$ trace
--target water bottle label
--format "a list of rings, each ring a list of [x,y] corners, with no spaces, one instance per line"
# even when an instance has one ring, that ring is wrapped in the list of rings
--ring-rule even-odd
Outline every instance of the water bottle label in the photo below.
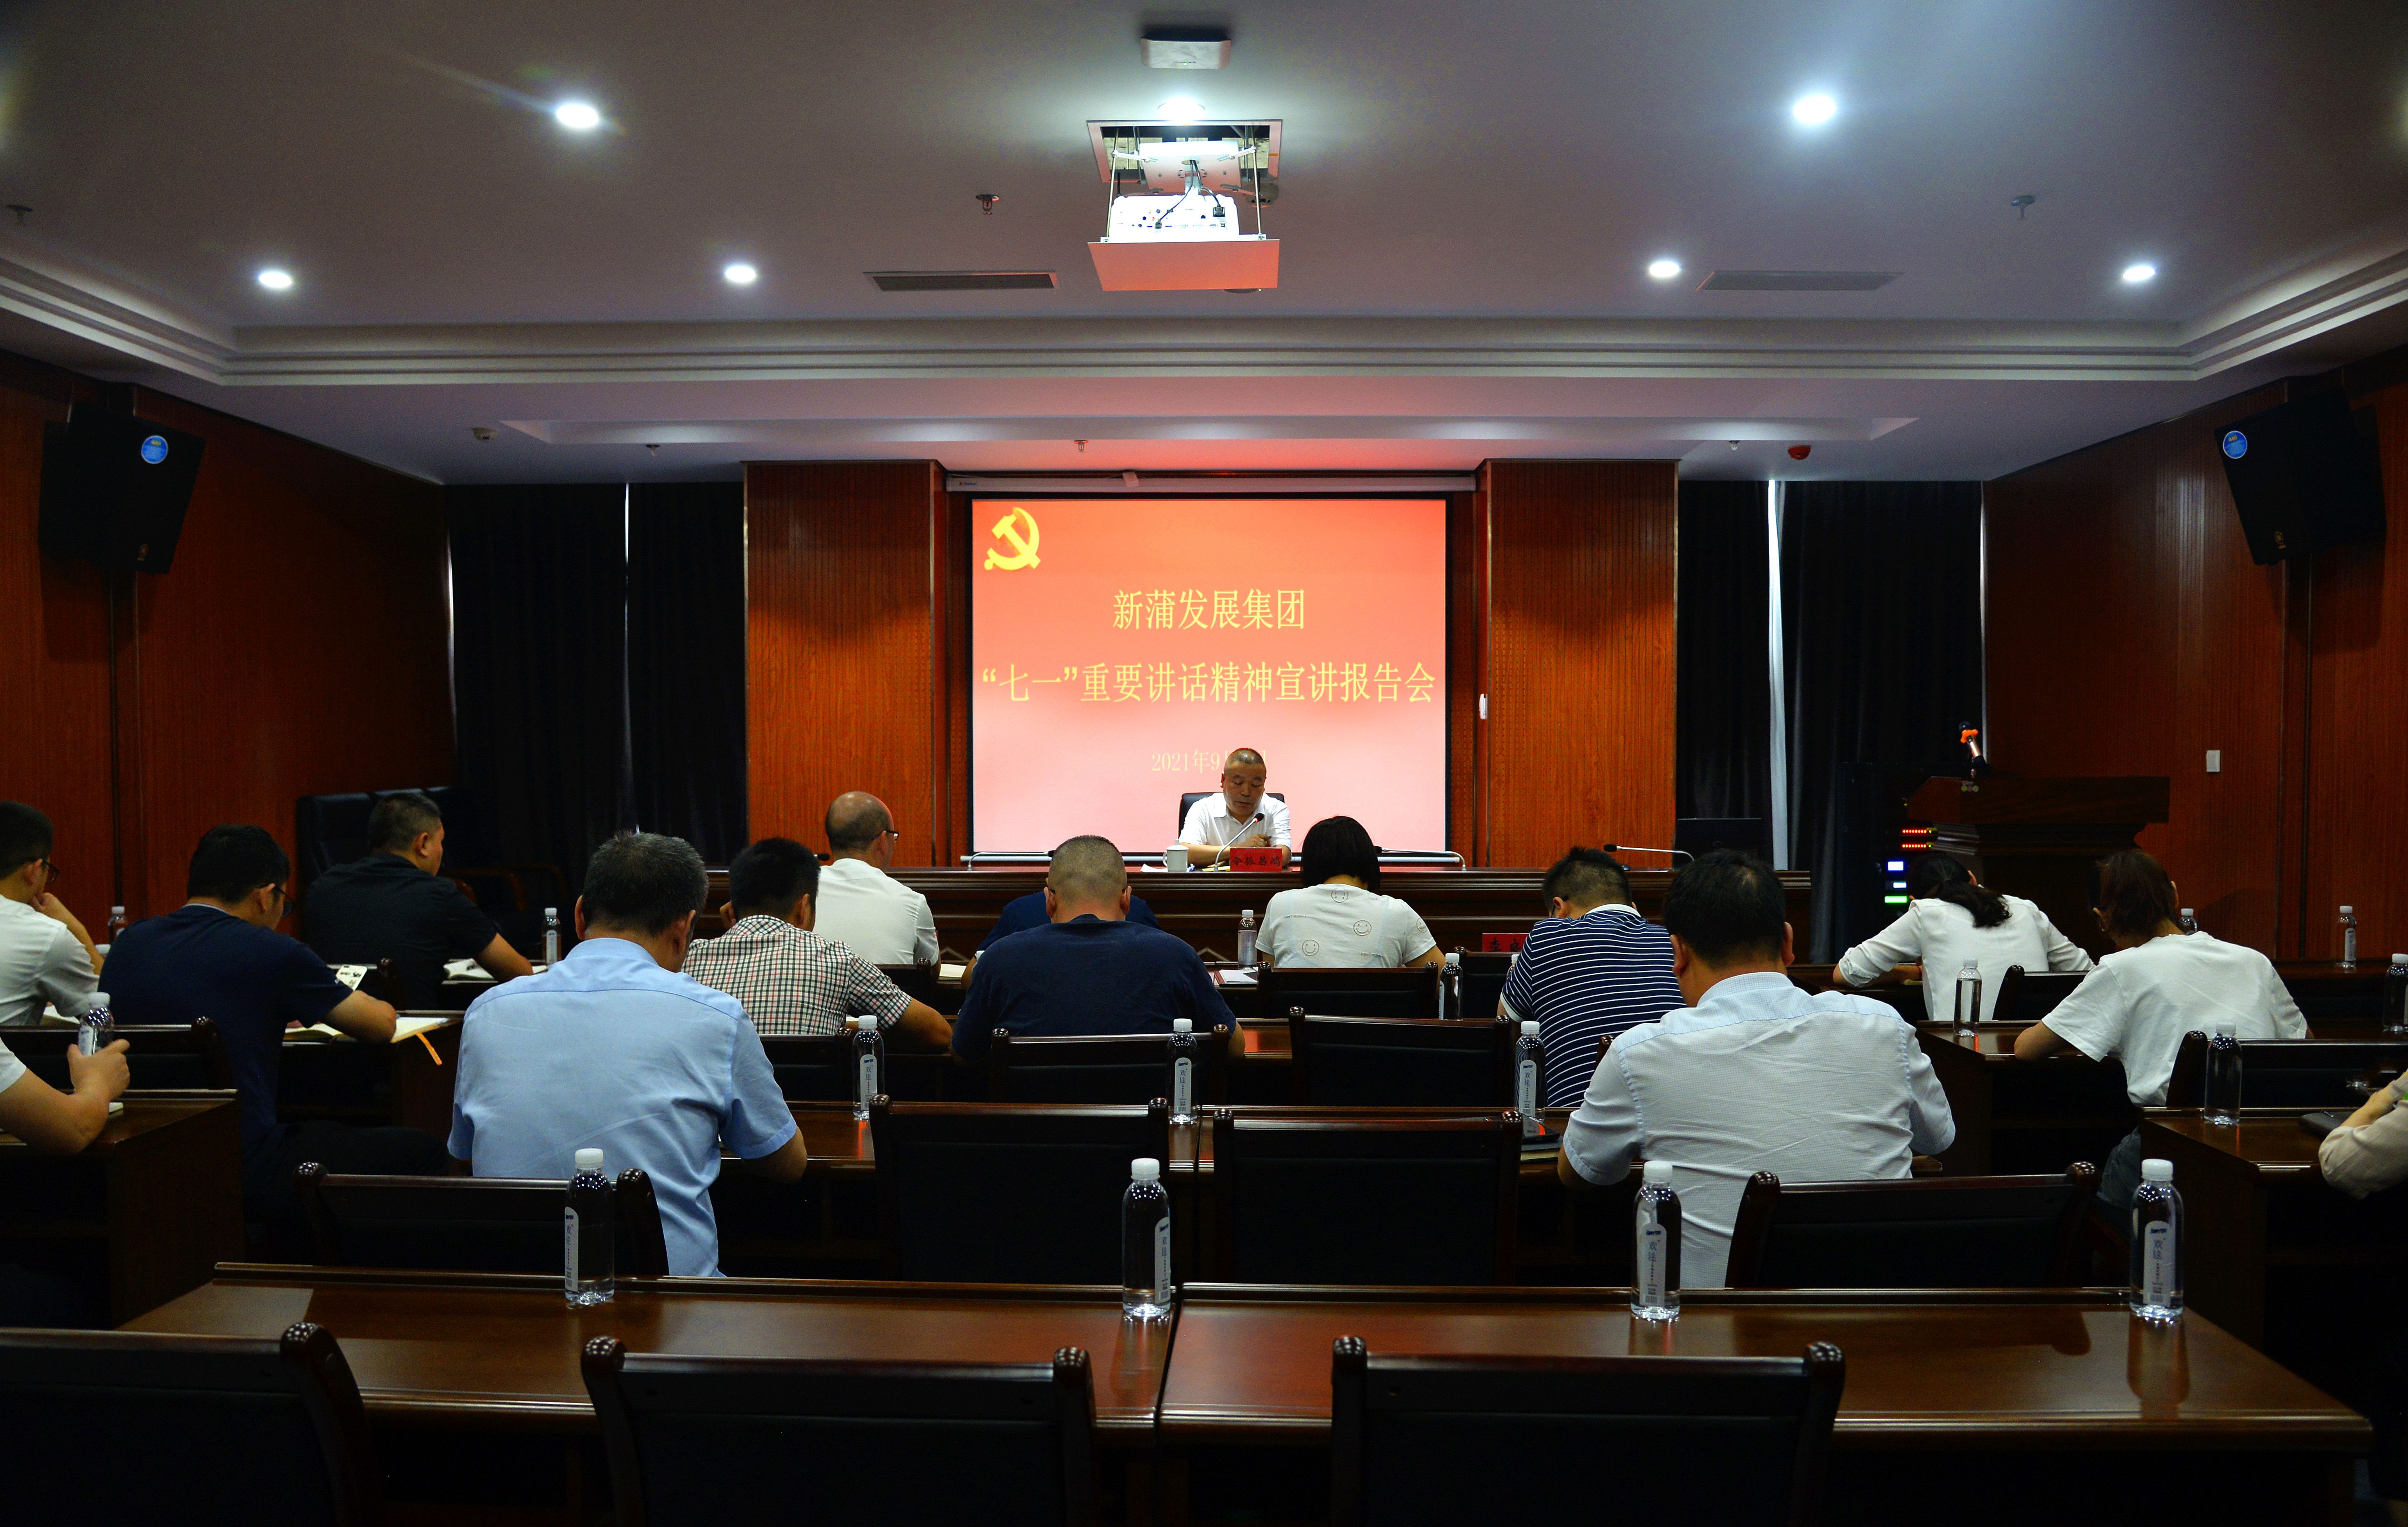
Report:
[[[2144,1231],[2143,1304],[2153,1308],[2169,1308],[2173,1289],[2173,1259],[2175,1246],[2173,1228],[2171,1222],[2162,1220],[2148,1225]]]
[[[1647,1220],[1640,1227],[1638,1267],[1639,1303],[1644,1307],[1660,1308],[1666,1302],[1665,1277],[1668,1250],[1666,1230],[1656,1219],[1652,1206],[1646,1211]]]
[[[1539,1065],[1536,1058],[1526,1054],[1518,1061],[1516,1082],[1516,1106],[1522,1113],[1526,1123],[1536,1118],[1540,1110],[1539,1088]]]
[[[859,1057],[857,1084],[859,1100],[866,1104],[878,1094],[878,1059],[874,1053],[865,1052]]]
[[[1192,1115],[1192,1059],[1184,1055],[1175,1058],[1173,1068],[1173,1084],[1172,1113],[1183,1118]]]
[[[572,1295],[578,1292],[580,1263],[580,1216],[574,1207],[568,1207],[564,1210],[564,1279],[566,1291]]]
[[[1154,1239],[1154,1289],[1156,1302],[1167,1301],[1173,1285],[1171,1260],[1171,1232],[1170,1217],[1167,1210],[1155,1225]]]

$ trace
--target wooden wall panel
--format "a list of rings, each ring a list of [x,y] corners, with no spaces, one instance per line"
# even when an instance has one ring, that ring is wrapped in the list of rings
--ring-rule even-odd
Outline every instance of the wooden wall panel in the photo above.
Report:
[[[1574,843],[1615,842],[1669,846],[1673,827],[1675,774],[1676,464],[1669,462],[1497,462],[1484,468],[1489,545],[1486,863],[1543,866]]]
[[[896,863],[931,866],[948,847],[950,811],[939,812],[941,755],[935,723],[943,704],[935,687],[934,540],[943,499],[940,469],[932,462],[753,463],[747,467],[748,609],[748,713],[751,825],[755,836],[785,835],[824,849],[824,809],[846,789],[865,789],[887,801],[902,837]]]
[[[1446,848],[1463,856],[1468,863],[1481,863],[1479,745],[1481,731],[1476,706],[1484,679],[1485,506],[1484,494],[1449,496],[1446,526],[1447,650],[1447,769]]]

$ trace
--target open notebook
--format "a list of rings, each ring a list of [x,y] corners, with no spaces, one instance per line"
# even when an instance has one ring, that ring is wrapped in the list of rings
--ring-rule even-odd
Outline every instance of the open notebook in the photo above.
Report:
[[[398,1043],[444,1025],[452,1019],[443,1016],[405,1016],[397,1017],[394,1042]],[[312,1034],[331,1038],[347,1040],[352,1038],[322,1021],[291,1032],[294,1034]]]

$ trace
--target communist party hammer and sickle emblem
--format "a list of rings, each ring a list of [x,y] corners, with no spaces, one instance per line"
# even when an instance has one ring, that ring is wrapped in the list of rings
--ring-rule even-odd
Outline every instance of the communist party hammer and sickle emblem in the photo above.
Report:
[[[991,534],[999,540],[1008,542],[1014,550],[1008,556],[993,546],[987,550],[983,566],[987,570],[1015,570],[1039,565],[1039,526],[1025,508],[1014,506],[992,527]]]

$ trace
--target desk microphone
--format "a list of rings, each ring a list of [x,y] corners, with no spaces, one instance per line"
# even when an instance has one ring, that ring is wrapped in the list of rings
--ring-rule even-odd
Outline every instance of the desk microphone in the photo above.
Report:
[[[1233,843],[1242,838],[1257,825],[1264,821],[1266,815],[1258,810],[1248,821],[1240,825],[1240,828],[1234,833],[1229,843]]]

